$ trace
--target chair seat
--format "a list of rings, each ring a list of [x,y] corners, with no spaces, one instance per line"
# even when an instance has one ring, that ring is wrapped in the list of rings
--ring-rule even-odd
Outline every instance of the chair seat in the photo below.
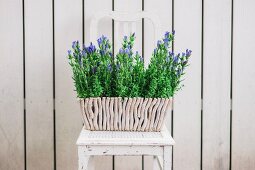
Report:
[[[140,132],[120,131],[91,131],[83,129],[82,130],[76,144],[79,145],[122,145],[126,145],[130,146],[135,145],[161,146],[170,145],[174,145],[175,143],[173,139],[165,126],[164,126],[161,131],[162,132]]]

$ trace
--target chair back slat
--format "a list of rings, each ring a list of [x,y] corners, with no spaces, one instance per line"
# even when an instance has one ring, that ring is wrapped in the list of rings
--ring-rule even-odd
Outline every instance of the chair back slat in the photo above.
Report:
[[[131,33],[136,32],[136,23],[142,19],[142,18],[147,19],[151,22],[154,28],[154,41],[156,45],[156,40],[159,39],[159,34],[161,30],[161,24],[158,18],[158,16],[153,13],[145,11],[134,13],[130,13],[115,11],[104,11],[106,12],[101,12],[94,15],[92,18],[90,25],[90,41],[92,42],[96,40],[98,35],[98,24],[101,19],[106,18],[112,18],[115,22],[114,35],[115,33],[115,42],[120,42],[120,31],[122,24],[123,26],[124,35],[128,35]],[[119,43],[115,43],[116,47],[117,47]]]

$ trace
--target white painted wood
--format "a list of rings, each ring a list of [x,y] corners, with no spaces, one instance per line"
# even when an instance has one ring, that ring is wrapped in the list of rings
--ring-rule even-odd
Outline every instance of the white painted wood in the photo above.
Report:
[[[112,20],[109,18],[105,18],[101,20],[98,23],[98,27],[94,30],[97,30],[97,35],[95,35],[95,38],[92,38],[90,33],[92,30],[90,29],[91,25],[92,17],[97,13],[100,11],[103,12],[112,10],[112,0],[84,0],[84,10],[85,14],[84,18],[85,28],[85,41],[86,45],[88,45],[90,41],[96,43],[97,38],[102,35],[104,35],[108,37],[111,43],[112,41]],[[95,157],[95,162],[96,162],[95,166],[95,170],[103,170],[101,169],[108,170],[112,170],[113,167],[112,162],[112,156],[98,156],[100,157]],[[80,9],[81,5],[80,7],[77,7],[77,9]]]
[[[153,32],[152,34],[154,38],[159,36],[159,34],[162,28],[161,27],[161,23],[159,19],[158,21],[158,16],[153,13],[144,11],[140,12],[139,8],[138,10],[133,10],[128,9],[128,10],[124,7],[119,7],[122,8],[121,11],[105,11],[103,12],[101,11],[95,14],[91,20],[90,29],[90,40],[93,41],[97,36],[98,23],[101,19],[106,18],[112,18],[114,21],[114,33],[116,36],[114,37],[115,47],[115,56],[118,52],[118,51],[121,47],[122,41],[124,36],[128,36],[134,33],[136,34],[136,38],[137,38],[134,45],[134,51],[138,51],[140,55],[142,51],[142,39],[141,18],[145,18],[149,20],[152,24],[153,28]],[[156,41],[156,38],[152,40]]]
[[[156,146],[147,146],[143,145],[139,146],[133,145],[101,145],[103,146],[93,144],[93,145],[79,146],[80,148],[78,149],[82,149],[85,154],[86,152],[86,155],[97,155],[95,156],[102,155],[104,156],[111,155],[123,156],[123,158],[128,157],[140,155],[163,155],[163,147],[158,145]],[[124,164],[124,160],[120,160],[123,161]]]
[[[159,166],[158,161],[156,156],[153,156],[153,168],[151,169],[155,170],[159,168]]]
[[[84,151],[82,149],[78,149],[78,170],[88,170],[88,166],[89,162],[91,156],[87,155],[85,155]]]
[[[89,162],[88,165],[88,170],[95,170],[95,156],[90,156]]]
[[[198,0],[193,1],[185,0],[179,0],[174,2],[174,28],[176,31],[174,46],[175,53],[184,51],[188,48],[192,50],[192,54],[190,58],[190,66],[186,70],[187,73],[184,77],[184,82],[183,80],[184,87],[175,95],[174,100],[173,131],[173,135],[175,139],[178,144],[173,150],[173,169],[183,170],[184,169],[191,169],[195,170],[200,169],[201,135],[201,32],[202,22],[201,18],[202,10],[202,1]]]
[[[164,146],[163,162],[163,170],[171,170],[172,168],[172,156],[171,158],[172,151],[172,147],[170,146]]]
[[[78,145],[79,161],[80,168],[86,166],[88,161],[88,156],[103,155],[120,155],[124,156],[137,155],[152,155],[163,156],[163,164],[164,170],[171,169],[172,152],[171,149],[175,142],[174,141],[170,134],[165,127],[161,132],[121,132],[119,133],[115,131],[90,131],[83,129],[82,130],[78,139],[76,143]],[[121,169],[126,167],[120,167]]]
[[[64,0],[55,0],[55,67],[55,110],[56,118],[55,122],[56,130],[56,168],[63,170],[77,169],[78,167],[77,161],[78,157],[77,154],[77,150],[74,144],[79,134],[80,130],[82,126],[82,118],[80,112],[79,103],[76,99],[76,93],[74,90],[74,86],[72,78],[72,71],[68,63],[67,54],[67,50],[70,49],[73,41],[78,40],[82,43],[82,1],[76,0],[72,1]]]
[[[81,148],[80,150],[79,148],[78,152],[78,156],[79,158],[78,163],[79,167],[78,165],[78,170],[94,170],[95,168],[95,157],[93,156],[86,156]]]
[[[161,156],[153,156],[153,170],[162,170],[163,168],[163,157]]]
[[[172,138],[169,134],[166,127],[162,127],[164,128],[159,132],[138,132],[118,131],[89,131],[84,129],[82,130],[79,138],[77,141],[77,145],[158,145],[173,145],[174,143],[173,139]]]
[[[52,16],[53,18],[52,9],[52,0],[40,0],[36,1],[30,0],[26,0],[25,3],[25,56],[25,64],[26,88],[25,86],[26,92],[26,161],[28,170],[36,169],[38,170],[53,169],[54,165],[53,154],[54,156],[53,143],[53,71],[53,35]]]
[[[23,56],[22,13],[22,1],[17,0],[11,1],[5,0],[0,2],[0,24],[1,22],[0,31],[0,47],[1,51],[0,60],[0,125],[0,140],[1,144],[0,155],[0,169],[7,170],[24,170],[24,110],[23,87]]]
[[[204,35],[203,72],[203,154],[203,161],[202,163],[203,169],[214,169],[229,170],[230,138],[230,90],[231,68],[231,0],[214,0],[216,1],[204,0]]]
[[[233,31],[234,29],[233,44],[233,92],[232,119],[232,169],[236,170],[240,169],[251,170],[255,169],[255,134],[254,136],[255,126],[254,122],[255,116],[255,102],[254,98],[255,90],[255,85],[254,76],[255,78],[254,61],[255,61],[254,56],[255,42],[254,44],[255,34],[254,30],[255,22],[254,17],[255,13],[254,9],[255,1],[245,0],[234,0],[234,18],[233,25],[234,23]]]

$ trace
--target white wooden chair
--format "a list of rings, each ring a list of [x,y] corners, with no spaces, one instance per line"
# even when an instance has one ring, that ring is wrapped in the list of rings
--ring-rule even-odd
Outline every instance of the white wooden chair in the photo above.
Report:
[[[93,169],[93,157],[98,155],[105,155],[103,156],[112,155],[154,155],[154,167],[158,162],[162,170],[172,170],[172,147],[175,143],[169,132],[167,130],[165,125],[161,132],[140,132],[106,131],[90,131],[82,129],[79,137],[77,141],[79,162],[79,170],[84,170]],[[105,17],[110,17],[116,21],[125,22],[135,22],[144,18],[150,19],[154,26],[154,37],[155,39],[159,37],[160,24],[157,17],[154,14],[146,12],[134,13],[124,13],[113,11],[109,12],[105,12],[95,15],[91,22],[90,29],[90,40],[96,40],[97,36],[97,29],[98,21]],[[90,167],[88,167],[90,160]]]

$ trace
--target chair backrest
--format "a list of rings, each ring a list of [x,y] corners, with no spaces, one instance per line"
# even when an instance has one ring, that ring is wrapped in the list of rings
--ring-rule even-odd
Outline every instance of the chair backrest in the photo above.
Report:
[[[159,39],[159,34],[161,30],[161,24],[157,15],[153,13],[145,11],[135,13],[131,13],[115,11],[106,11],[104,12],[100,12],[94,15],[92,18],[90,25],[90,41],[95,41],[98,35],[98,24],[101,19],[106,18],[112,18],[115,22],[115,28],[114,30],[115,36],[119,36],[118,33],[120,28],[119,27],[119,23],[121,22],[125,22],[132,26],[129,32],[136,32],[136,22],[142,19],[142,18],[147,19],[151,22],[154,28],[154,41],[156,44],[156,40]],[[127,30],[127,24],[124,25],[124,30]]]

